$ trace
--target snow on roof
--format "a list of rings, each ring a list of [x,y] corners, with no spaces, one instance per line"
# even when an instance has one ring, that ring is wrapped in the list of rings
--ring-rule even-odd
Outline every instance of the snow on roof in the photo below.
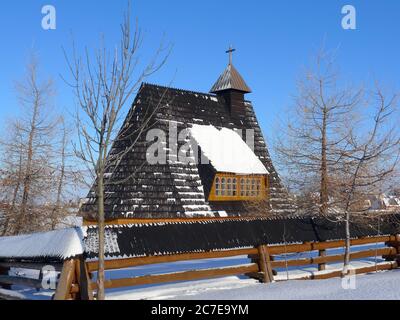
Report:
[[[82,254],[84,250],[83,243],[83,233],[81,228],[69,228],[49,232],[0,238],[0,258],[14,259],[31,258],[54,258],[67,259]]]
[[[218,172],[222,172],[247,175],[248,174],[258,174],[263,175],[268,174],[268,171],[251,149],[243,140],[238,133],[231,129],[223,128],[220,130],[213,126],[198,125],[194,124],[190,130],[191,136],[201,149],[204,154],[210,161],[213,166]]]

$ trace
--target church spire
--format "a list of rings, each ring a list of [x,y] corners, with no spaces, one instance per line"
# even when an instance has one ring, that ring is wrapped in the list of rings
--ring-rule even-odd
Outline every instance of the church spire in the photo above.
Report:
[[[232,62],[232,55],[236,50],[231,45],[229,49],[225,52],[229,54],[229,63],[227,67],[221,75],[213,86],[210,92],[213,93],[217,93],[229,90],[234,90],[239,91],[245,93],[251,93],[251,90],[246,83],[242,77],[233,65]]]
[[[231,44],[230,48],[225,52],[229,54],[229,65],[232,65],[232,55],[234,51],[235,53],[236,49],[233,48]]]

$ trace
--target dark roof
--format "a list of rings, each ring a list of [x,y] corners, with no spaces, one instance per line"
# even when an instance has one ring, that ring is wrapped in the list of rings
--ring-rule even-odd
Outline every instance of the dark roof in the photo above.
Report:
[[[345,239],[345,231],[344,222],[336,222],[332,219],[316,218],[267,219],[246,219],[215,221],[168,223],[136,224],[106,227],[106,256],[110,258],[159,255],[160,254],[174,254],[243,248],[256,247],[262,244],[276,245],[285,243],[290,244],[308,242],[314,242]],[[398,215],[375,218],[351,224],[351,234],[353,238],[383,235],[391,235],[399,233]],[[89,258],[94,258],[98,252],[97,227],[90,227],[85,238],[85,251]]]
[[[189,164],[180,163],[175,155],[166,147],[169,158],[166,164],[151,165],[147,163],[146,156],[147,148],[153,143],[146,140],[146,130],[138,137],[132,138],[133,134],[144,121],[149,118],[148,128],[158,128],[167,133],[167,139],[172,138],[171,134],[177,134],[169,131],[169,124],[174,124],[178,132],[189,127],[193,124],[212,125],[219,128],[224,127],[232,129],[254,129],[255,137],[254,152],[264,165],[270,174],[270,181],[271,191],[269,204],[274,211],[286,214],[293,212],[293,207],[289,201],[288,196],[273,165],[263,136],[251,103],[247,101],[244,105],[243,117],[238,118],[232,117],[226,105],[225,98],[221,96],[165,87],[149,84],[143,84],[125,121],[123,128],[129,128],[126,134],[130,139],[120,138],[115,142],[111,153],[122,150],[135,143],[134,149],[122,160],[119,168],[115,174],[107,179],[127,179],[121,184],[106,184],[106,197],[105,202],[107,219],[124,218],[165,218],[210,215],[219,216],[218,211],[225,211],[230,216],[247,215],[246,207],[242,202],[218,203],[208,203],[207,198],[209,186],[215,176],[215,171],[203,165]],[[96,200],[93,188],[88,196],[87,203],[82,207],[82,211],[88,218],[96,212]],[[177,146],[178,151],[182,146],[183,142]]]
[[[237,90],[246,93],[251,93],[251,90],[242,77],[233,65],[234,64],[229,64],[219,78],[210,91],[212,93],[216,93],[227,90]]]

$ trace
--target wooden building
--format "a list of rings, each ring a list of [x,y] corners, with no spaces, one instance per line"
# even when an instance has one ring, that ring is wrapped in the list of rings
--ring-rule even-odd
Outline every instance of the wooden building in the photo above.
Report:
[[[141,87],[110,154],[116,154],[133,146],[129,152],[125,154],[118,167],[110,169],[105,178],[106,186],[106,198],[105,202],[106,216],[107,220],[126,219],[193,218],[206,217],[229,217],[279,214],[284,216],[293,214],[294,210],[287,193],[271,160],[270,155],[251,102],[244,97],[252,91],[232,63],[230,50],[230,62],[208,94],[166,87],[145,83]],[[81,210],[87,220],[95,220],[96,200],[94,189],[92,189]],[[151,133],[156,129],[165,133],[164,140],[157,148],[157,156],[164,153],[165,161],[149,162],[148,157],[153,151],[156,140]],[[186,159],[191,161],[181,161],[182,151]],[[252,203],[257,203],[258,210],[254,210]],[[186,145],[192,146],[189,151]]]

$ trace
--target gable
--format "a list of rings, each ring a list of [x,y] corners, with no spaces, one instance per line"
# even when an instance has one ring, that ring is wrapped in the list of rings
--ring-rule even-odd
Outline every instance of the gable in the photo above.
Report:
[[[118,172],[113,176],[107,176],[106,180],[111,181],[118,178],[129,177],[123,184],[106,184],[106,211],[107,219],[126,218],[156,218],[214,216],[226,215],[233,216],[246,215],[246,207],[241,203],[227,203],[222,206],[218,204],[211,204],[207,202],[207,193],[205,180],[212,181],[214,172],[195,163],[184,164],[180,162],[177,156],[173,154],[171,146],[165,144],[165,151],[169,154],[166,163],[151,165],[146,162],[146,152],[151,143],[146,140],[146,133],[153,128],[162,129],[166,134],[167,142],[181,131],[199,125],[220,128],[245,130],[250,129],[254,130],[254,155],[271,177],[271,202],[277,202],[277,210],[285,211],[291,208],[287,201],[287,195],[273,166],[260,128],[250,102],[244,102],[244,119],[232,117],[222,96],[201,93],[170,88],[147,84],[143,84],[125,121],[123,128],[130,128],[126,135],[132,135],[143,123],[147,123],[146,129],[134,138],[125,139],[121,137],[115,142],[111,153],[124,148],[134,141],[135,145],[122,161]],[[85,203],[82,207],[82,212],[88,217],[94,218],[96,210],[96,201],[93,187]],[[175,149],[179,148],[188,141],[180,141]],[[171,132],[171,124],[176,127],[176,131]],[[202,175],[206,171],[208,175]]]

